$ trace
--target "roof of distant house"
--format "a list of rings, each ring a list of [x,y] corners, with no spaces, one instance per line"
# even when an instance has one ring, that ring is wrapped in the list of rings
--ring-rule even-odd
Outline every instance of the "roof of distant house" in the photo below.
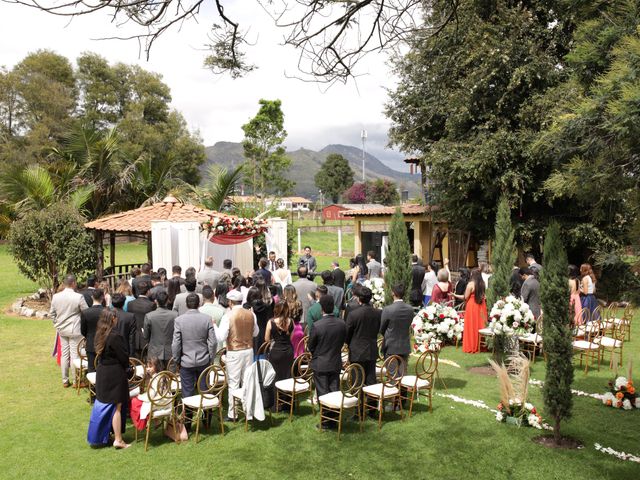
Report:
[[[255,203],[262,202],[263,200],[261,197],[249,195],[236,195],[228,197],[231,201],[238,203]],[[277,200],[281,201],[279,202],[286,201],[293,203],[312,203],[312,201],[303,197],[295,196],[290,197],[282,197]],[[264,200],[265,202],[273,202],[276,197],[266,197]]]
[[[171,196],[167,196],[163,201],[150,205],[127,211],[109,215],[85,224],[85,228],[103,231],[142,233],[151,232],[151,221],[167,221],[176,222],[187,221],[204,222],[214,215],[221,216],[229,216],[218,212],[183,203]]]
[[[396,207],[394,206],[378,206],[373,208],[357,209],[348,210],[341,213],[345,216],[390,216],[395,213]],[[437,206],[422,205],[416,204],[405,204],[401,206],[402,215],[421,215],[430,213],[438,210]]]

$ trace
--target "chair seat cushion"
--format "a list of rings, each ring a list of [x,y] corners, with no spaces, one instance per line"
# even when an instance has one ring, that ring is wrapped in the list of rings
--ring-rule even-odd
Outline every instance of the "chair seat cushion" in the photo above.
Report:
[[[90,372],[86,374],[86,378],[89,383],[93,385],[95,385],[96,381],[96,376],[97,376],[96,372]]]
[[[523,336],[519,337],[520,340],[527,343],[536,343],[534,344],[542,343],[542,336],[538,334],[532,333],[530,333]]]
[[[401,378],[401,386],[409,388],[413,388],[417,387],[419,389],[428,388],[430,384],[429,380],[416,377],[415,375],[406,375]],[[417,383],[415,382],[417,378]]]
[[[359,402],[357,397],[352,397],[346,396],[340,391],[334,391],[319,397],[319,401],[322,405],[330,408],[339,409],[343,403],[344,408],[352,408],[358,405]],[[343,402],[344,397],[344,404]]]
[[[600,344],[601,346],[608,347],[618,348],[622,346],[622,342],[613,338],[609,337],[601,337],[596,339],[595,338],[594,342]]]
[[[140,393],[140,388],[138,387],[134,387],[136,388],[131,389],[129,393],[130,398],[132,398],[137,397]]]
[[[170,416],[172,412],[172,408],[167,408],[165,409],[160,409],[154,410],[153,409],[152,414],[154,418],[165,417]]]
[[[202,395],[197,394],[189,397],[183,398],[183,402],[185,406],[195,409],[199,409]],[[202,409],[208,409],[218,407],[220,403],[218,397],[204,397],[202,400]]]
[[[241,400],[244,398],[244,388],[237,388],[239,389],[231,390],[230,392],[232,396]]]
[[[489,328],[483,328],[478,331],[480,335],[493,336],[494,334],[494,332]]]
[[[378,384],[370,385],[363,388],[363,392],[369,395],[380,397],[382,396],[383,384],[379,382]],[[384,398],[392,397],[398,395],[399,391],[397,387],[384,387]]]
[[[292,392],[294,388],[294,382],[295,384],[295,389],[296,393],[309,391],[311,387],[309,382],[301,381],[296,382],[293,378],[286,379],[282,380],[275,383],[275,387],[279,390],[286,392]]]
[[[171,389],[172,391],[176,391],[181,390],[181,385],[179,379],[177,380],[172,380],[171,383]]]
[[[145,373],[145,367],[142,365],[136,365],[135,370],[135,376],[139,378],[140,378],[144,377]]]
[[[596,350],[600,348],[598,344],[595,343],[582,340],[578,340],[580,341],[574,341],[573,344],[573,348],[581,350]]]
[[[88,362],[86,359],[82,359],[82,362],[79,358],[75,358],[74,360],[73,358],[73,365],[75,369],[80,369],[80,368],[84,369],[88,368]]]

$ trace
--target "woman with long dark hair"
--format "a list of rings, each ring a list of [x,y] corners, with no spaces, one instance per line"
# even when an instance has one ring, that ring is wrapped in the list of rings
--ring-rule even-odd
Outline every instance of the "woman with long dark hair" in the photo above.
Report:
[[[575,265],[569,265],[568,269],[569,275],[570,299],[570,308],[573,308],[574,312],[574,317],[573,324],[577,325],[581,324],[582,318],[581,314],[582,308],[580,294],[580,283],[579,279],[580,273],[578,267]]]
[[[276,374],[276,381],[286,379],[291,377],[291,368],[294,358],[294,353],[291,341],[291,335],[293,331],[293,322],[289,316],[289,311],[287,303],[281,302],[274,307],[274,318],[268,322],[265,335],[265,342],[273,342],[269,352],[269,361],[272,364]]]
[[[465,299],[465,295],[466,288],[470,278],[470,273],[469,269],[465,267],[461,267],[459,270],[459,278],[456,283],[454,292],[455,304],[456,307],[464,303]]]
[[[368,269],[366,265],[366,258],[361,254],[357,254],[354,260],[355,266],[352,270],[351,281],[352,279],[352,284],[358,283],[362,284],[367,278],[368,273]]]
[[[292,285],[286,285],[283,290],[283,298],[282,302],[287,304],[289,317],[293,323],[293,330],[290,338],[292,346],[294,350],[294,357],[297,357],[304,352],[304,346],[301,342],[304,336],[304,327],[301,322],[302,312],[302,306],[298,298],[296,290]]]
[[[176,297],[181,291],[181,283],[179,277],[173,277],[167,281],[167,292],[168,296],[167,303],[167,307],[169,310],[173,309],[173,305]]]
[[[474,269],[471,274],[471,278],[467,285],[465,292],[465,296],[466,306],[464,318],[463,347],[463,352],[468,353],[475,353],[479,352],[479,343],[478,334],[480,329],[485,327],[487,319],[487,310],[485,296],[485,290],[486,286],[482,277],[482,272],[478,269]]]
[[[580,290],[581,306],[591,311],[592,315],[598,305],[595,295],[596,287],[596,278],[591,265],[587,263],[583,263],[580,268],[581,281],[580,284]],[[596,321],[600,319],[592,319]]]
[[[254,353],[257,353],[261,345],[264,343],[267,324],[269,320],[273,317],[273,303],[266,304],[263,298],[263,294],[258,287],[250,287],[247,292],[247,297],[244,306],[245,309],[251,309],[255,315],[259,331],[258,335],[254,339]]]
[[[129,444],[125,443],[122,437],[126,421],[126,410],[129,400],[129,389],[127,371],[129,360],[125,347],[124,339],[115,329],[118,320],[116,314],[112,310],[104,309],[100,315],[95,336],[95,347],[98,360],[96,371],[96,401],[92,411],[88,436],[89,443],[93,445],[108,444],[109,429],[113,429],[114,437],[113,445],[116,449],[129,448]]]

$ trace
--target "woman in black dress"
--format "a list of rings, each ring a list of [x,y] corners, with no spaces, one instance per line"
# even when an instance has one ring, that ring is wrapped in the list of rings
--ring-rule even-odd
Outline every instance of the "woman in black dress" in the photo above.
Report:
[[[274,318],[268,322],[265,335],[265,341],[272,343],[269,354],[269,360],[275,371],[276,376],[275,381],[291,378],[291,368],[294,360],[293,347],[291,341],[291,334],[293,331],[293,322],[289,317],[288,313],[289,309],[286,302],[281,302],[275,306],[274,313]]]
[[[470,278],[470,274],[469,269],[463,267],[459,269],[460,276],[458,281],[456,284],[454,293],[455,303],[456,307],[464,303],[464,296],[466,288]]]
[[[257,354],[258,350],[265,340],[265,334],[268,322],[273,316],[273,303],[271,300],[265,301],[263,294],[258,287],[252,286],[247,293],[247,299],[244,308],[252,310],[256,317],[257,324],[259,329],[259,334],[254,339],[254,353]]]
[[[123,338],[114,328],[117,322],[117,317],[113,311],[105,309],[101,314],[98,324],[95,339],[96,354],[99,358],[96,370],[96,399],[102,403],[115,405],[115,412],[112,419],[112,426],[115,438],[113,444],[114,448],[127,448],[131,445],[125,443],[122,437],[123,427],[125,420],[122,414],[122,405],[129,401],[129,389],[127,371],[129,364],[129,359],[125,349],[125,343]]]

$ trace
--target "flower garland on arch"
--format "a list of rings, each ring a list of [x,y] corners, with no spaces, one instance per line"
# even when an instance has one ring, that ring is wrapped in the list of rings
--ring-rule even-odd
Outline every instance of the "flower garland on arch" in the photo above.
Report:
[[[231,245],[241,243],[263,233],[268,230],[268,224],[267,220],[258,218],[252,219],[239,217],[225,216],[213,216],[208,220],[202,223],[202,228],[211,235],[209,240],[214,243],[226,245]]]

